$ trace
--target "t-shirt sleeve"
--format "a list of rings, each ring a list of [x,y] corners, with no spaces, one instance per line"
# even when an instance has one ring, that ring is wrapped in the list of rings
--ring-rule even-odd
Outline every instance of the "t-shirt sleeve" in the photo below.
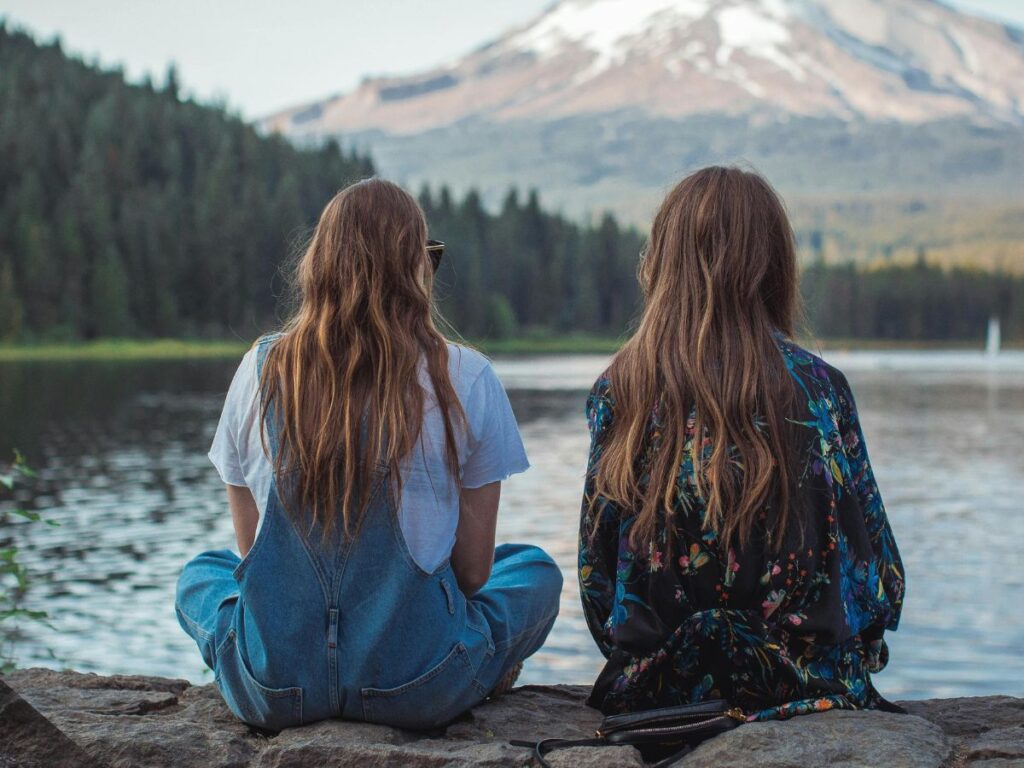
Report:
[[[244,437],[242,433],[245,424],[251,421],[251,410],[256,407],[256,393],[257,387],[255,367],[255,350],[250,350],[243,358],[231,383],[212,444],[208,455],[224,483],[236,486],[247,486],[243,466]]]
[[[464,405],[468,424],[467,454],[462,464],[461,484],[463,488],[478,488],[493,482],[502,481],[514,474],[523,472],[530,466],[514,414],[507,395],[492,366],[488,364],[477,378]]]

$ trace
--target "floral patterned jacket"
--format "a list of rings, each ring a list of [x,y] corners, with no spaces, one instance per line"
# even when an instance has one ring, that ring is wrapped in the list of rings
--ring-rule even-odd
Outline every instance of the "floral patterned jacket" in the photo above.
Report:
[[[779,552],[765,546],[763,522],[744,549],[723,551],[713,532],[703,530],[703,510],[688,457],[680,467],[673,554],[666,557],[664,521],[659,528],[659,546],[636,552],[628,536],[634,517],[593,493],[595,471],[614,415],[614,383],[603,377],[597,381],[586,403],[592,441],[581,520],[578,567],[583,607],[592,634],[607,660],[591,694],[590,704],[609,714],[722,698],[745,711],[751,720],[781,718],[813,711],[878,707],[885,704],[871,684],[871,673],[880,671],[888,662],[883,630],[897,628],[904,592],[904,571],[870,464],[852,393],[843,373],[781,336],[778,343],[789,371],[806,401],[806,411],[793,419],[806,439],[797,460],[798,484],[794,507],[802,525],[791,525]],[[650,420],[647,446],[657,445],[657,413]]]

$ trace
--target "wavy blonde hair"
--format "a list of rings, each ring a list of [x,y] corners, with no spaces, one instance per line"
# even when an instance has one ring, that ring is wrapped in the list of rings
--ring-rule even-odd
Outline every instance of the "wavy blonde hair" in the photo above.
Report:
[[[774,529],[767,532],[779,543],[789,520],[792,479],[788,417],[796,394],[774,334],[792,335],[799,310],[798,277],[793,233],[782,202],[769,184],[759,175],[734,168],[709,167],[687,177],[668,194],[656,215],[639,273],[646,304],[637,331],[616,356],[607,372],[614,402],[612,426],[596,470],[595,493],[637,515],[630,535],[644,546],[655,541],[659,514],[670,523],[683,493],[679,481],[680,465],[689,453],[698,495],[704,504],[704,527],[714,530],[725,547],[737,539],[743,545],[769,502],[775,503]],[[651,414],[657,414],[659,436],[648,465],[636,459],[647,454]],[[710,439],[710,455],[706,455],[703,435]],[[691,412],[697,419],[687,428]]]
[[[283,335],[270,349],[260,378],[263,423],[275,418],[279,443],[273,468],[282,500],[291,515],[303,510],[328,532],[341,520],[347,535],[357,530],[380,472],[386,468],[399,495],[401,491],[400,461],[411,452],[421,433],[426,394],[420,383],[420,366],[424,364],[444,426],[447,463],[454,477],[459,476],[455,431],[465,417],[449,376],[447,341],[435,325],[432,295],[432,269],[426,249],[427,227],[423,211],[413,197],[393,183],[374,178],[348,186],[327,203],[295,273],[298,308],[283,328]]]

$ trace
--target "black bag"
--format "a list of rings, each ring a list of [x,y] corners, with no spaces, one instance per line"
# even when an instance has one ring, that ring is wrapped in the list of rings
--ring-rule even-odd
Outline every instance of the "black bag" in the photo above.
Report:
[[[695,704],[650,710],[634,713],[608,716],[603,719],[594,738],[573,740],[546,739],[539,742],[511,741],[512,745],[532,748],[539,764],[545,768],[552,768],[544,756],[552,750],[581,746],[636,746],[647,760],[659,760],[653,768],[666,768],[681,758],[700,742],[736,727],[746,719],[742,711],[732,708],[725,700],[713,700]]]

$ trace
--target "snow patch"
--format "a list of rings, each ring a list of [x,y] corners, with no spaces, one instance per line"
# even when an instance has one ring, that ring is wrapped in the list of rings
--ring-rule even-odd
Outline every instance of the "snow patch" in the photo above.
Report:
[[[731,79],[740,80],[730,62],[733,52],[739,50],[772,63],[798,81],[806,80],[806,73],[784,49],[791,39],[787,26],[800,6],[800,0],[563,0],[538,19],[533,25],[509,39],[505,45],[514,49],[530,51],[543,58],[556,56],[575,46],[594,53],[593,61],[573,78],[573,84],[578,85],[623,62],[630,54],[653,55],[666,46],[666,37],[702,18],[713,18],[719,26],[721,44],[715,52],[687,49],[669,57],[665,64],[667,71],[679,75],[686,60],[703,72],[717,64]]]
[[[511,46],[528,50],[544,57],[556,55],[564,50],[567,44],[576,44],[596,53],[596,59],[589,69],[591,75],[621,61],[630,50],[627,41],[642,35],[656,33],[663,21],[666,28],[678,26],[706,15],[711,7],[710,0],[577,0],[567,0],[553,8],[532,26],[509,40]]]
[[[760,50],[771,49],[789,42],[790,34],[785,25],[775,18],[747,5],[735,5],[723,9],[717,14],[717,18],[722,46],[728,51],[724,54],[725,62],[733,49]]]
[[[790,74],[795,79],[802,82],[807,77],[802,67],[785,52],[785,46],[790,43],[791,37],[786,21],[790,15],[790,7],[782,0],[762,0],[758,5],[746,3],[723,8],[716,14],[721,44],[716,53],[716,61],[720,67],[727,67],[734,51],[741,50],[751,56],[766,60]]]

